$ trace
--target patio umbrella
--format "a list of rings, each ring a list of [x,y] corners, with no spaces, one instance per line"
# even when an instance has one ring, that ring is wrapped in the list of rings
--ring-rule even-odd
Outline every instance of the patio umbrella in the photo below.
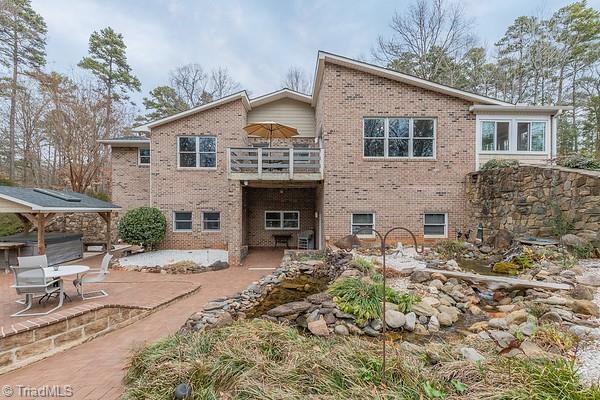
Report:
[[[273,138],[288,138],[299,135],[296,128],[275,122],[271,121],[267,121],[265,122],[261,122],[251,123],[244,127],[244,130],[250,135],[261,137],[269,139],[269,147],[271,147]]]

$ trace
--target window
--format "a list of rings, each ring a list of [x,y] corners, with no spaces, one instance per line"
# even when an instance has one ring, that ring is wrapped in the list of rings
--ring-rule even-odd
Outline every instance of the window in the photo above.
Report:
[[[202,212],[202,227],[203,231],[220,231],[220,212],[209,212]]]
[[[141,165],[149,165],[150,163],[150,149],[143,148],[139,148],[138,151],[138,156],[139,156],[138,160],[138,164]]]
[[[426,213],[424,216],[424,237],[447,237],[447,214],[443,213]]]
[[[178,138],[178,153],[179,167],[184,168],[216,168],[216,137],[212,136],[183,136]]]
[[[192,232],[192,212],[174,212],[174,223],[173,230],[179,232]]]
[[[506,121],[482,121],[481,129],[482,141],[481,140],[482,147],[482,151],[509,151],[510,141],[510,122]]]
[[[363,157],[411,158],[433,158],[435,151],[435,120],[422,118],[365,118],[363,122],[363,134],[364,138],[363,149]]]
[[[351,233],[361,236],[372,236],[375,234],[372,230],[374,227],[374,213],[353,213],[351,219]]]
[[[545,151],[545,134],[546,126],[545,122],[517,122],[517,151]]]
[[[279,229],[288,230],[299,230],[299,211],[265,211],[265,229],[270,230],[275,230]]]

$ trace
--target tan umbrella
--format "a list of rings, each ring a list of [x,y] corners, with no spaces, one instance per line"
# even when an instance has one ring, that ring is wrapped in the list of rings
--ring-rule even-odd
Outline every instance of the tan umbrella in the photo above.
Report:
[[[265,122],[261,122],[251,123],[244,127],[244,130],[250,135],[261,137],[269,139],[269,147],[271,147],[273,137],[274,138],[288,138],[299,135],[296,128],[275,122],[271,121],[267,121]]]

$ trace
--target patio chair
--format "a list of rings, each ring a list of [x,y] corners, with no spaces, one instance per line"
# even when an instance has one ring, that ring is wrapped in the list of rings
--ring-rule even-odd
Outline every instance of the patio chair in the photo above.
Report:
[[[39,316],[49,314],[62,307],[64,296],[63,283],[62,279],[48,279],[45,274],[44,268],[38,265],[34,266],[10,266],[14,274],[14,287],[19,295],[25,295],[25,300],[23,304],[27,306],[22,310],[10,316],[14,317],[19,316]],[[31,313],[26,313],[32,306],[36,295],[47,296],[45,295],[57,294],[59,301],[58,305],[50,310],[45,312]]]
[[[307,231],[302,231],[298,236],[298,249],[305,250],[311,249],[312,247],[312,239],[314,234],[314,230],[305,230]]]
[[[19,267],[26,267],[24,268],[33,267],[38,267],[45,268],[49,266],[48,264],[47,255],[40,255],[38,256],[29,256],[17,257]],[[33,297],[35,298],[39,298],[39,304],[45,297],[49,297],[47,293],[44,293]],[[17,303],[22,304],[26,304],[26,299],[22,299],[17,301]]]
[[[78,293],[84,300],[105,297],[109,294],[104,290],[99,290],[92,292],[84,293],[83,286],[84,283],[99,283],[104,281],[108,272],[108,267],[113,255],[107,253],[102,260],[101,266],[99,270],[91,270],[87,272],[80,278],[73,281],[73,283]]]

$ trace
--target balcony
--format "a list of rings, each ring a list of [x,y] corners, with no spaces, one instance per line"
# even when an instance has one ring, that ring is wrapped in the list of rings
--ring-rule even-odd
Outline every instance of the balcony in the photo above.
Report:
[[[256,148],[228,148],[228,163],[229,179],[240,180],[261,180],[282,181],[286,180],[307,181],[317,181],[323,179],[323,149]]]

